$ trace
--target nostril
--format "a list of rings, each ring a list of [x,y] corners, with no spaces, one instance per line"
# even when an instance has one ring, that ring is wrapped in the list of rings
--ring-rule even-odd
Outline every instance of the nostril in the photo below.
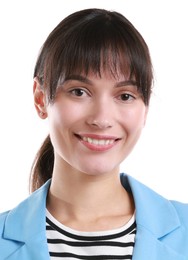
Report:
[[[108,120],[105,119],[103,120],[104,119],[100,120],[101,119],[98,120],[94,119],[87,122],[90,124],[90,125],[101,129],[106,128],[112,127],[112,123]]]

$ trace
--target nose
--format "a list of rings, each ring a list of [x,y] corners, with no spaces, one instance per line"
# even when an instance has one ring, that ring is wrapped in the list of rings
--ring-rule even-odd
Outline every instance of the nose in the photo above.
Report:
[[[89,125],[90,125],[96,128],[103,129],[109,128],[113,126],[112,125],[107,119],[102,120],[98,119],[91,119],[88,121]]]
[[[114,121],[113,117],[114,113],[113,114],[113,109],[114,108],[110,107],[109,103],[106,103],[102,101],[103,102],[99,102],[93,106],[92,105],[91,112],[87,118],[87,124],[88,124],[93,127],[97,129],[103,129],[110,128],[114,125]]]

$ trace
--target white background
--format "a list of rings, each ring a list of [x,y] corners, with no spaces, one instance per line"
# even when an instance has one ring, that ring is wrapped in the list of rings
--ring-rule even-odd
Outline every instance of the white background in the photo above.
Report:
[[[122,170],[143,182],[167,198],[188,202],[187,176],[188,172],[188,52],[188,20],[186,0],[141,0],[89,1],[37,0],[27,1],[23,0],[7,1],[0,1],[0,118],[0,211],[8,210],[28,196],[28,182],[30,169],[34,156],[48,132],[48,126],[47,121],[43,121],[38,118],[33,105],[32,88],[32,80],[33,70],[40,47],[51,30],[67,15],[80,9],[94,7],[119,11],[129,19],[142,34],[149,46],[155,72],[155,84],[153,92],[148,120],[142,136],[139,142],[132,153],[122,165]]]

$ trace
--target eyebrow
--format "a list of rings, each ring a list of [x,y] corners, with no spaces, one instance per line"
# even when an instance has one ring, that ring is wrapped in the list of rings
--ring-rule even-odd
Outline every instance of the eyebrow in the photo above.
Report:
[[[132,80],[129,79],[129,80],[122,81],[117,83],[116,85],[115,83],[115,87],[120,87],[127,86],[130,85],[128,86],[133,86],[137,87],[137,85],[136,81]]]
[[[67,77],[66,77],[61,85],[62,85],[67,81],[71,80],[75,80],[91,85],[93,85],[93,82],[89,79],[86,77],[79,75],[71,75]],[[136,86],[137,88],[137,84],[135,80],[134,80],[128,79],[130,80],[126,80],[119,82],[118,81],[115,85],[115,87],[121,87],[130,85],[132,86]]]
[[[80,75],[71,75],[67,77],[66,77],[63,82],[63,85],[66,81],[75,80],[91,85],[93,85],[92,81],[85,77]]]

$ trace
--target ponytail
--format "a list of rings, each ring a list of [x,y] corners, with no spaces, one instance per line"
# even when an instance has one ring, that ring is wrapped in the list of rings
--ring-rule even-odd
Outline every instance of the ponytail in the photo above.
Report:
[[[30,178],[30,182],[29,184],[30,188],[30,192],[33,192],[42,186],[46,181],[52,177],[53,168],[54,164],[54,152],[52,144],[50,138],[49,134],[44,141],[35,158],[32,165],[31,169]]]

